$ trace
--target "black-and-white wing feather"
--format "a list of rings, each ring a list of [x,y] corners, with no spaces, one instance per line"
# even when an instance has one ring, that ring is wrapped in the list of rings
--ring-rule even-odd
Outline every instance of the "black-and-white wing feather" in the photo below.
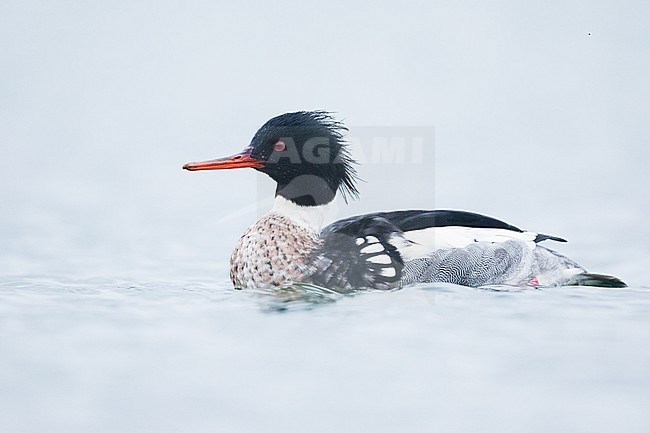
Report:
[[[348,291],[361,288],[388,290],[398,287],[401,279],[404,263],[396,247],[389,242],[391,238],[400,233],[400,229],[388,220],[379,216],[371,215],[366,215],[336,222],[325,228],[321,234],[322,244],[312,254],[313,269],[310,278],[314,284],[335,289],[341,291]]]
[[[311,276],[313,283],[327,287],[345,291],[359,288],[392,289],[404,284],[412,284],[420,282],[448,282],[476,286],[489,283],[524,282],[530,277],[533,263],[538,263],[546,250],[536,250],[536,243],[546,240],[565,241],[557,237],[526,231],[491,217],[464,211],[442,210],[412,210],[376,213],[352,217],[333,223],[321,232],[322,245],[313,252],[312,262],[314,266]],[[562,267],[569,268],[574,264],[563,261]],[[539,257],[531,259],[534,251]]]

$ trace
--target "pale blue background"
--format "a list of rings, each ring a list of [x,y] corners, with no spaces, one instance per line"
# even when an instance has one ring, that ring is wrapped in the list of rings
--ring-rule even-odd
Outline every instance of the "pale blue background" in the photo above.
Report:
[[[391,126],[426,125],[436,127],[435,204],[429,194],[418,200],[414,186],[429,183],[395,167],[393,188],[387,191],[372,186],[385,170],[362,165],[362,202],[343,214],[366,210],[432,206],[472,210],[492,215],[529,229],[549,232],[570,238],[566,253],[585,245],[592,253],[585,266],[642,280],[640,257],[647,264],[649,159],[650,51],[647,25],[650,6],[645,2],[441,2],[317,3],[144,2],[4,1],[0,11],[1,173],[3,257],[2,271],[6,273],[34,271],[35,261],[22,262],[26,252],[48,259],[57,256],[73,269],[79,249],[62,256],[60,246],[82,245],[85,258],[111,265],[119,254],[126,270],[138,259],[182,267],[187,258],[221,258],[255,215],[222,228],[211,225],[221,213],[246,206],[259,196],[252,171],[192,175],[178,169],[185,161],[231,154],[246,145],[259,125],[273,115],[292,110],[321,108],[335,111],[350,125]],[[225,246],[214,248],[215,236]]]

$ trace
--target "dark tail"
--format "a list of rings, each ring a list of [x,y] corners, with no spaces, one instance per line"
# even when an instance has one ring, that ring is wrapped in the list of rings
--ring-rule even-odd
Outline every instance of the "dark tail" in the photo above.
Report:
[[[610,288],[623,288],[627,286],[622,280],[616,277],[607,275],[590,273],[583,273],[572,276],[567,285],[580,286],[586,286]]]

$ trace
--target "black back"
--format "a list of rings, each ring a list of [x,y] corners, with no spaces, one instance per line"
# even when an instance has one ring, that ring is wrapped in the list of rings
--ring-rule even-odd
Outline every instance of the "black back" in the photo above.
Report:
[[[518,232],[522,232],[522,230],[514,226],[494,218],[470,212],[453,210],[407,210],[403,211],[381,212],[351,217],[335,222],[323,229],[323,233],[334,231],[344,230],[349,231],[353,226],[348,223],[369,218],[379,217],[389,221],[400,230],[404,232],[429,228],[436,227],[459,226],[477,228],[486,228],[503,229]]]

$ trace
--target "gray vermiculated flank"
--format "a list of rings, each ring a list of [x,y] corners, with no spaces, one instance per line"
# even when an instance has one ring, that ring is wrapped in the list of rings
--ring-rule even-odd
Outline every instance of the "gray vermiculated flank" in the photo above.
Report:
[[[502,243],[495,243],[479,242],[464,248],[454,248],[434,251],[429,257],[415,259],[407,263],[403,270],[402,285],[421,283],[445,282],[471,286],[478,286],[488,284],[501,284],[515,280],[521,282],[532,276],[530,271],[529,256],[533,253],[523,242],[513,241],[507,241]]]

